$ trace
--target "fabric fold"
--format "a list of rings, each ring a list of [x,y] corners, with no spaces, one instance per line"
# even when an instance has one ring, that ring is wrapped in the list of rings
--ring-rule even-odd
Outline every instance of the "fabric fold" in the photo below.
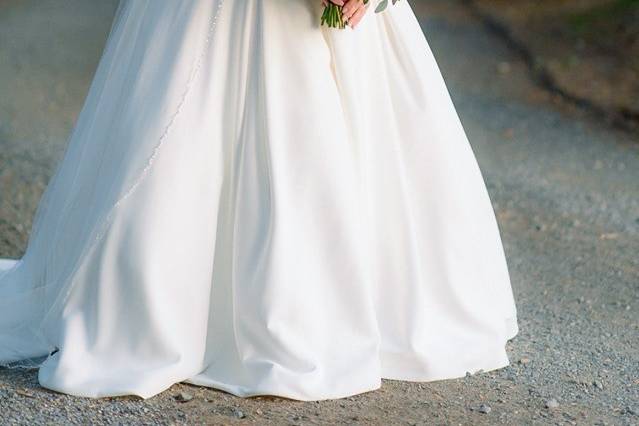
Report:
[[[107,46],[65,154],[41,201],[27,249],[19,264],[0,262],[0,351],[0,365],[42,356],[38,378],[44,387],[71,394],[94,397],[134,394],[148,399],[179,381],[214,387],[239,396],[270,394],[301,400],[335,399],[379,388],[382,378],[423,381],[460,377],[469,372],[499,368],[509,364],[504,343],[517,332],[516,311],[497,223],[480,171],[435,60],[408,1],[403,0],[379,14],[368,13],[356,29],[337,30],[319,26],[322,5],[316,0],[183,0],[124,0],[120,5]]]

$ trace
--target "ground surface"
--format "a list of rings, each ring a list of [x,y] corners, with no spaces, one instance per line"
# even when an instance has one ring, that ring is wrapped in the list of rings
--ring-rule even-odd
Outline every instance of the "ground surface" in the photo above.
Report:
[[[520,315],[520,333],[508,346],[512,367],[463,379],[424,384],[384,380],[381,389],[345,399],[319,402],[300,402],[272,397],[239,398],[216,390],[180,384],[147,401],[132,397],[95,400],[70,397],[39,388],[35,371],[0,370],[0,422],[9,424],[66,423],[123,424],[139,423],[170,424],[201,423],[316,424],[639,424],[639,256],[639,137],[607,128],[592,115],[580,112],[533,85],[524,63],[455,0],[414,0],[410,2],[422,19],[423,27],[440,64],[480,164],[496,210],[505,246]],[[64,137],[82,101],[112,11],[113,1],[61,0],[25,0],[0,3],[0,140],[0,257],[18,257],[24,248],[37,198],[64,146]],[[30,32],[31,47],[23,50],[7,40],[25,40]],[[183,391],[194,398],[182,403],[174,398]],[[57,14],[48,6],[57,4],[64,11]],[[11,70],[20,64],[20,73]]]
[[[605,115],[612,121],[634,130],[639,130],[639,0],[570,0],[559,2],[555,0],[465,0],[481,16],[492,24],[494,30],[506,35],[517,48],[524,51],[539,80],[551,89],[576,99]]]

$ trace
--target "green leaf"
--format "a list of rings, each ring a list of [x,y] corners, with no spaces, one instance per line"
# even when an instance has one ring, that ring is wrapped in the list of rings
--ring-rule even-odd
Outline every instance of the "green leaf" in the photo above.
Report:
[[[382,0],[377,6],[375,10],[375,13],[378,13],[383,11],[387,8],[388,4],[388,0]]]

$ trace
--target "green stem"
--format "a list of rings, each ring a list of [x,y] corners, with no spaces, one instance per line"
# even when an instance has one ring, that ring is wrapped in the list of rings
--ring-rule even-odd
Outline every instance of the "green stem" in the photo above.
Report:
[[[326,24],[329,28],[338,28],[343,29],[345,28],[345,24],[342,17],[342,7],[334,4],[330,2],[325,8],[322,15],[321,20],[322,25]]]

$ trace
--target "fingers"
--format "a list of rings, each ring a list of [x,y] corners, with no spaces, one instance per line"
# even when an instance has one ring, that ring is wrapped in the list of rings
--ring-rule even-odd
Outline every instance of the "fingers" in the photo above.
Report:
[[[346,4],[343,6],[342,13],[345,21],[353,28],[357,25],[366,12],[369,5],[363,3],[363,0],[347,0]]]
[[[365,15],[366,9],[367,8],[363,7],[359,9],[348,19],[348,25],[349,25],[353,28],[355,28],[361,20],[364,15]]]
[[[350,18],[360,7],[364,6],[363,0],[347,0],[344,6],[343,7],[342,11],[344,18]]]
[[[369,4],[364,4],[364,0],[321,0],[324,7],[325,7],[330,3],[340,6],[342,6],[342,17],[345,22],[354,29],[357,24],[359,23],[366,12]]]

